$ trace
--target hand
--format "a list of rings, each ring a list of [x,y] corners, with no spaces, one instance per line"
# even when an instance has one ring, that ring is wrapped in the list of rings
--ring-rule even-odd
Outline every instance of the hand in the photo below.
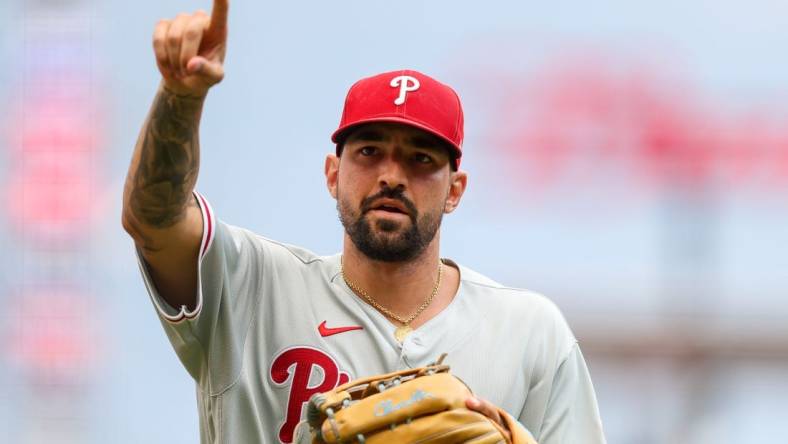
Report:
[[[505,432],[507,440],[507,442],[511,442],[512,438],[511,433],[501,417],[496,406],[485,400],[475,397],[471,397],[466,400],[466,407],[472,410],[482,414],[493,420],[500,425]]]
[[[224,75],[223,63],[226,51],[227,31],[227,23],[229,0],[214,0],[210,17],[205,11],[199,10],[192,14],[179,14],[174,20],[162,20],[158,22],[153,35],[153,46],[158,68],[163,78],[164,86],[176,94],[203,97],[210,87],[221,81]]]

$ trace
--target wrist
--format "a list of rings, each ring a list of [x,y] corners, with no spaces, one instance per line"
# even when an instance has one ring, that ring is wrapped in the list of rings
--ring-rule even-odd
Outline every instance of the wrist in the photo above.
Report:
[[[203,101],[207,95],[208,89],[197,91],[191,89],[181,88],[177,86],[168,84],[164,79],[160,85],[160,90],[166,94],[182,100],[190,100]]]

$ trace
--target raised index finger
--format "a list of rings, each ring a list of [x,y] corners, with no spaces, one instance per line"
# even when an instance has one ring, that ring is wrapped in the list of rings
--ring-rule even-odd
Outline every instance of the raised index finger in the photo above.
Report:
[[[229,5],[229,0],[214,0],[211,14],[211,18],[210,22],[209,29],[216,30],[224,30],[227,26],[228,13]]]

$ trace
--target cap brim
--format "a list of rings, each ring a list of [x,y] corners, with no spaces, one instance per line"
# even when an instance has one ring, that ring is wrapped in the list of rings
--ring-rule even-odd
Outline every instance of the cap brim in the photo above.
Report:
[[[338,144],[343,142],[348,133],[357,127],[364,124],[380,122],[399,123],[420,129],[433,135],[444,141],[453,149],[455,157],[458,159],[463,155],[461,149],[452,141],[428,126],[415,121],[400,117],[392,116],[386,117],[378,117],[360,120],[339,128],[332,134],[331,139],[333,143]]]

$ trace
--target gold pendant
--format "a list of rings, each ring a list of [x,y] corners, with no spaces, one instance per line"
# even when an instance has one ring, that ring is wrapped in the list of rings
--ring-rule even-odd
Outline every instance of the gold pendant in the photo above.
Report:
[[[399,343],[403,343],[405,339],[413,330],[409,325],[404,325],[399,327],[395,330],[394,335],[396,339]]]

